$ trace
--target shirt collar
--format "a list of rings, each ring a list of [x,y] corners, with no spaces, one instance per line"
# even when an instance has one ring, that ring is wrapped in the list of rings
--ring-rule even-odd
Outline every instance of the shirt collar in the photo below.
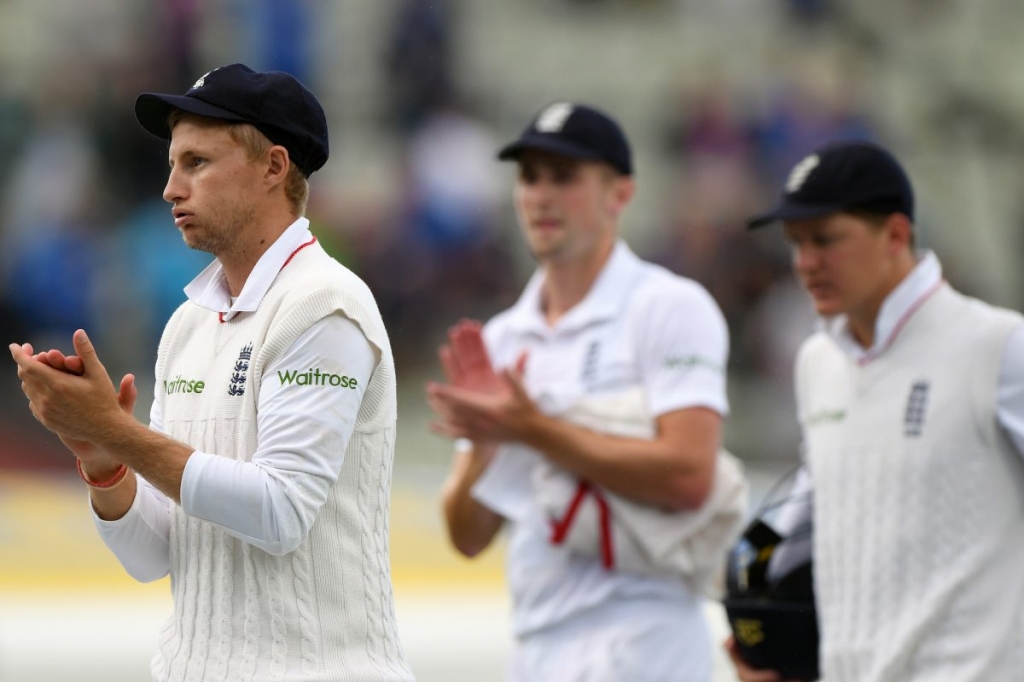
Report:
[[[308,219],[300,217],[287,228],[262,255],[249,275],[238,297],[232,302],[227,282],[220,262],[216,259],[183,289],[190,301],[210,310],[222,314],[222,320],[230,319],[240,312],[251,312],[256,310],[279,272],[299,248],[315,240],[310,232]]]
[[[600,321],[614,317],[624,305],[630,289],[629,285],[639,272],[642,262],[622,240],[617,240],[611,255],[585,297],[562,316],[553,328],[549,327],[542,311],[542,297],[545,274],[543,266],[535,271],[519,299],[511,310],[511,325],[520,331],[542,334],[550,330],[561,331],[575,330]]]
[[[910,317],[943,283],[941,265],[932,251],[922,251],[917,265],[884,300],[875,323],[874,344],[865,350],[854,338],[850,330],[846,314],[821,319],[821,326],[842,350],[860,364],[865,364],[881,354],[892,342]]]

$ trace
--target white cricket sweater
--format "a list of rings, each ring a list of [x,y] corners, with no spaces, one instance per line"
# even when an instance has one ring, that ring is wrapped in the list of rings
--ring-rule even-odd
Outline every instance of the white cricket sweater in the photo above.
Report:
[[[1008,335],[1021,324],[1021,316],[963,296],[943,284],[906,317],[892,344],[874,360],[857,363],[822,332],[807,340],[797,359],[797,400],[815,492],[814,515],[815,588],[822,634],[822,673],[827,682],[1022,682],[1024,671],[1024,462],[996,421],[996,401],[1000,365]]]
[[[317,242],[297,251],[285,265],[255,312],[246,312],[222,322],[217,314],[187,301],[174,315],[165,329],[157,361],[157,381],[181,386],[200,378],[205,382],[202,392],[171,392],[166,396],[164,426],[167,434],[200,450],[245,461],[257,450],[256,407],[263,372],[315,321],[339,311],[355,322],[381,355],[362,402],[340,474],[306,539],[294,553],[273,556],[172,505],[170,540],[170,574],[175,611],[162,632],[151,670],[157,680],[332,681],[387,681],[412,679],[398,641],[389,569],[388,508],[396,422],[396,384],[389,341],[372,295],[363,282],[327,255]]]

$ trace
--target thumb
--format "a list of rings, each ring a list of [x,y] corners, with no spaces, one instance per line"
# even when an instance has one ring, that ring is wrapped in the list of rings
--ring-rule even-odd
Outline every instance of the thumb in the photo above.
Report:
[[[513,393],[518,399],[533,402],[529,396],[524,385],[521,374],[515,370],[505,368],[502,373],[503,377],[512,390]]]
[[[77,355],[82,361],[84,369],[84,373],[91,371],[100,371],[105,373],[105,369],[100,361],[93,345],[84,330],[80,329],[73,334],[73,342]]]
[[[121,380],[119,389],[118,398],[119,403],[124,411],[130,414],[133,412],[138,394],[138,390],[135,384],[135,378],[133,374],[127,374]]]

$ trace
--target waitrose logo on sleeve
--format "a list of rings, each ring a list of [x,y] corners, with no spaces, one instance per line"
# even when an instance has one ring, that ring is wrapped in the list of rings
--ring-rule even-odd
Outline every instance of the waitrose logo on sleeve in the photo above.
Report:
[[[355,389],[357,385],[357,378],[325,372],[317,368],[311,368],[306,371],[288,370],[276,372],[282,386],[325,386]]]

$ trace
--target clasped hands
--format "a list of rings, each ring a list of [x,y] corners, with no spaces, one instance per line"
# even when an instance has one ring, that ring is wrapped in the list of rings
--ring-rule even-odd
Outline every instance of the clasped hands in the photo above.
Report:
[[[116,469],[122,464],[94,443],[102,439],[112,423],[131,415],[138,396],[133,374],[124,375],[116,391],[108,374],[84,330],[77,330],[72,339],[76,355],[65,356],[59,349],[36,353],[31,344],[10,344],[9,349],[17,366],[22,389],[29,401],[29,407],[34,417],[48,429],[57,434],[68,449],[78,457],[92,478],[102,479],[104,474]]]
[[[439,356],[447,383],[429,382],[427,388],[428,402],[438,418],[431,425],[432,431],[451,438],[464,438],[480,443],[495,443],[505,441],[524,441],[537,421],[542,415],[524,388],[523,377],[526,359],[525,353],[518,358],[515,368],[496,371],[491,363],[484,342],[480,323],[472,320],[462,320],[448,330],[448,343],[440,347]]]

